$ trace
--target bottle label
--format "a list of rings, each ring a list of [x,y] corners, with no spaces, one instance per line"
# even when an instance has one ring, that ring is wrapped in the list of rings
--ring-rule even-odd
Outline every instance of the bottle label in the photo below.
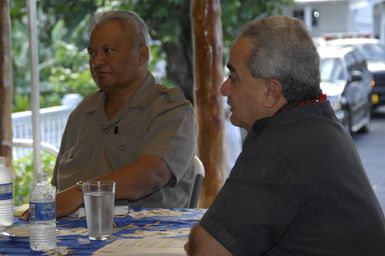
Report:
[[[55,201],[51,202],[30,202],[30,217],[31,221],[46,221],[55,220],[56,218],[56,214]]]
[[[13,199],[13,188],[12,183],[7,183],[5,184],[0,184],[0,200],[6,200]]]

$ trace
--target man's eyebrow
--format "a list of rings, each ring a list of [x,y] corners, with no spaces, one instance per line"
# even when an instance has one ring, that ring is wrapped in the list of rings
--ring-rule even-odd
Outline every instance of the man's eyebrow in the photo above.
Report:
[[[90,49],[99,48],[111,48],[116,47],[111,43],[103,43],[105,44],[94,46],[96,45],[88,45],[87,47],[88,49],[92,48]]]

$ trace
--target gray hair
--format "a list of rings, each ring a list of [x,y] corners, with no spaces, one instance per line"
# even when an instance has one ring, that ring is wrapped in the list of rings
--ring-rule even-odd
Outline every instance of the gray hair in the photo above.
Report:
[[[146,45],[147,46],[149,46],[149,35],[147,27],[143,19],[133,11],[105,11],[107,12],[96,13],[94,17],[92,19],[90,23],[90,31],[92,32],[94,28],[108,21],[114,20],[116,19],[121,20],[130,25],[133,25],[136,29],[139,36],[140,41]]]
[[[320,86],[319,55],[312,39],[304,23],[298,19],[292,17],[282,16],[273,16],[255,20],[247,24],[241,33],[240,37],[246,37],[251,38],[254,44],[253,50],[248,59],[248,65],[252,75],[256,78],[265,79],[276,79],[280,81],[283,86],[283,95],[289,102],[296,103],[303,101],[317,99],[321,93]]]

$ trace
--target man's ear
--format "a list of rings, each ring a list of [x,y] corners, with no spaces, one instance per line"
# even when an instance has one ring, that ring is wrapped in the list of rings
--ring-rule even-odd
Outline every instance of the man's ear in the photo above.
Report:
[[[147,64],[149,60],[149,50],[148,46],[147,46],[144,44],[143,43],[140,47],[140,57],[139,62],[140,60],[140,65]]]
[[[270,79],[265,81],[265,89],[264,87],[265,99],[264,106],[268,108],[271,108],[275,106],[278,102],[282,95],[283,87],[279,80],[274,79]]]

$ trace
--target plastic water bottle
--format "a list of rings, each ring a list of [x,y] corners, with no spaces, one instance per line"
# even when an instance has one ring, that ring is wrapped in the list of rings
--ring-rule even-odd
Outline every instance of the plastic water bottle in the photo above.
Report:
[[[12,176],[10,172],[10,171],[5,164],[5,157],[0,157],[0,225],[1,227],[10,226],[13,224],[13,214],[14,210],[13,195],[13,183]]]
[[[49,183],[46,175],[39,173],[36,176],[36,182],[31,190],[29,203],[30,209],[30,248],[35,251],[45,251],[53,249],[56,247],[56,219],[55,196],[55,190],[53,186]]]

